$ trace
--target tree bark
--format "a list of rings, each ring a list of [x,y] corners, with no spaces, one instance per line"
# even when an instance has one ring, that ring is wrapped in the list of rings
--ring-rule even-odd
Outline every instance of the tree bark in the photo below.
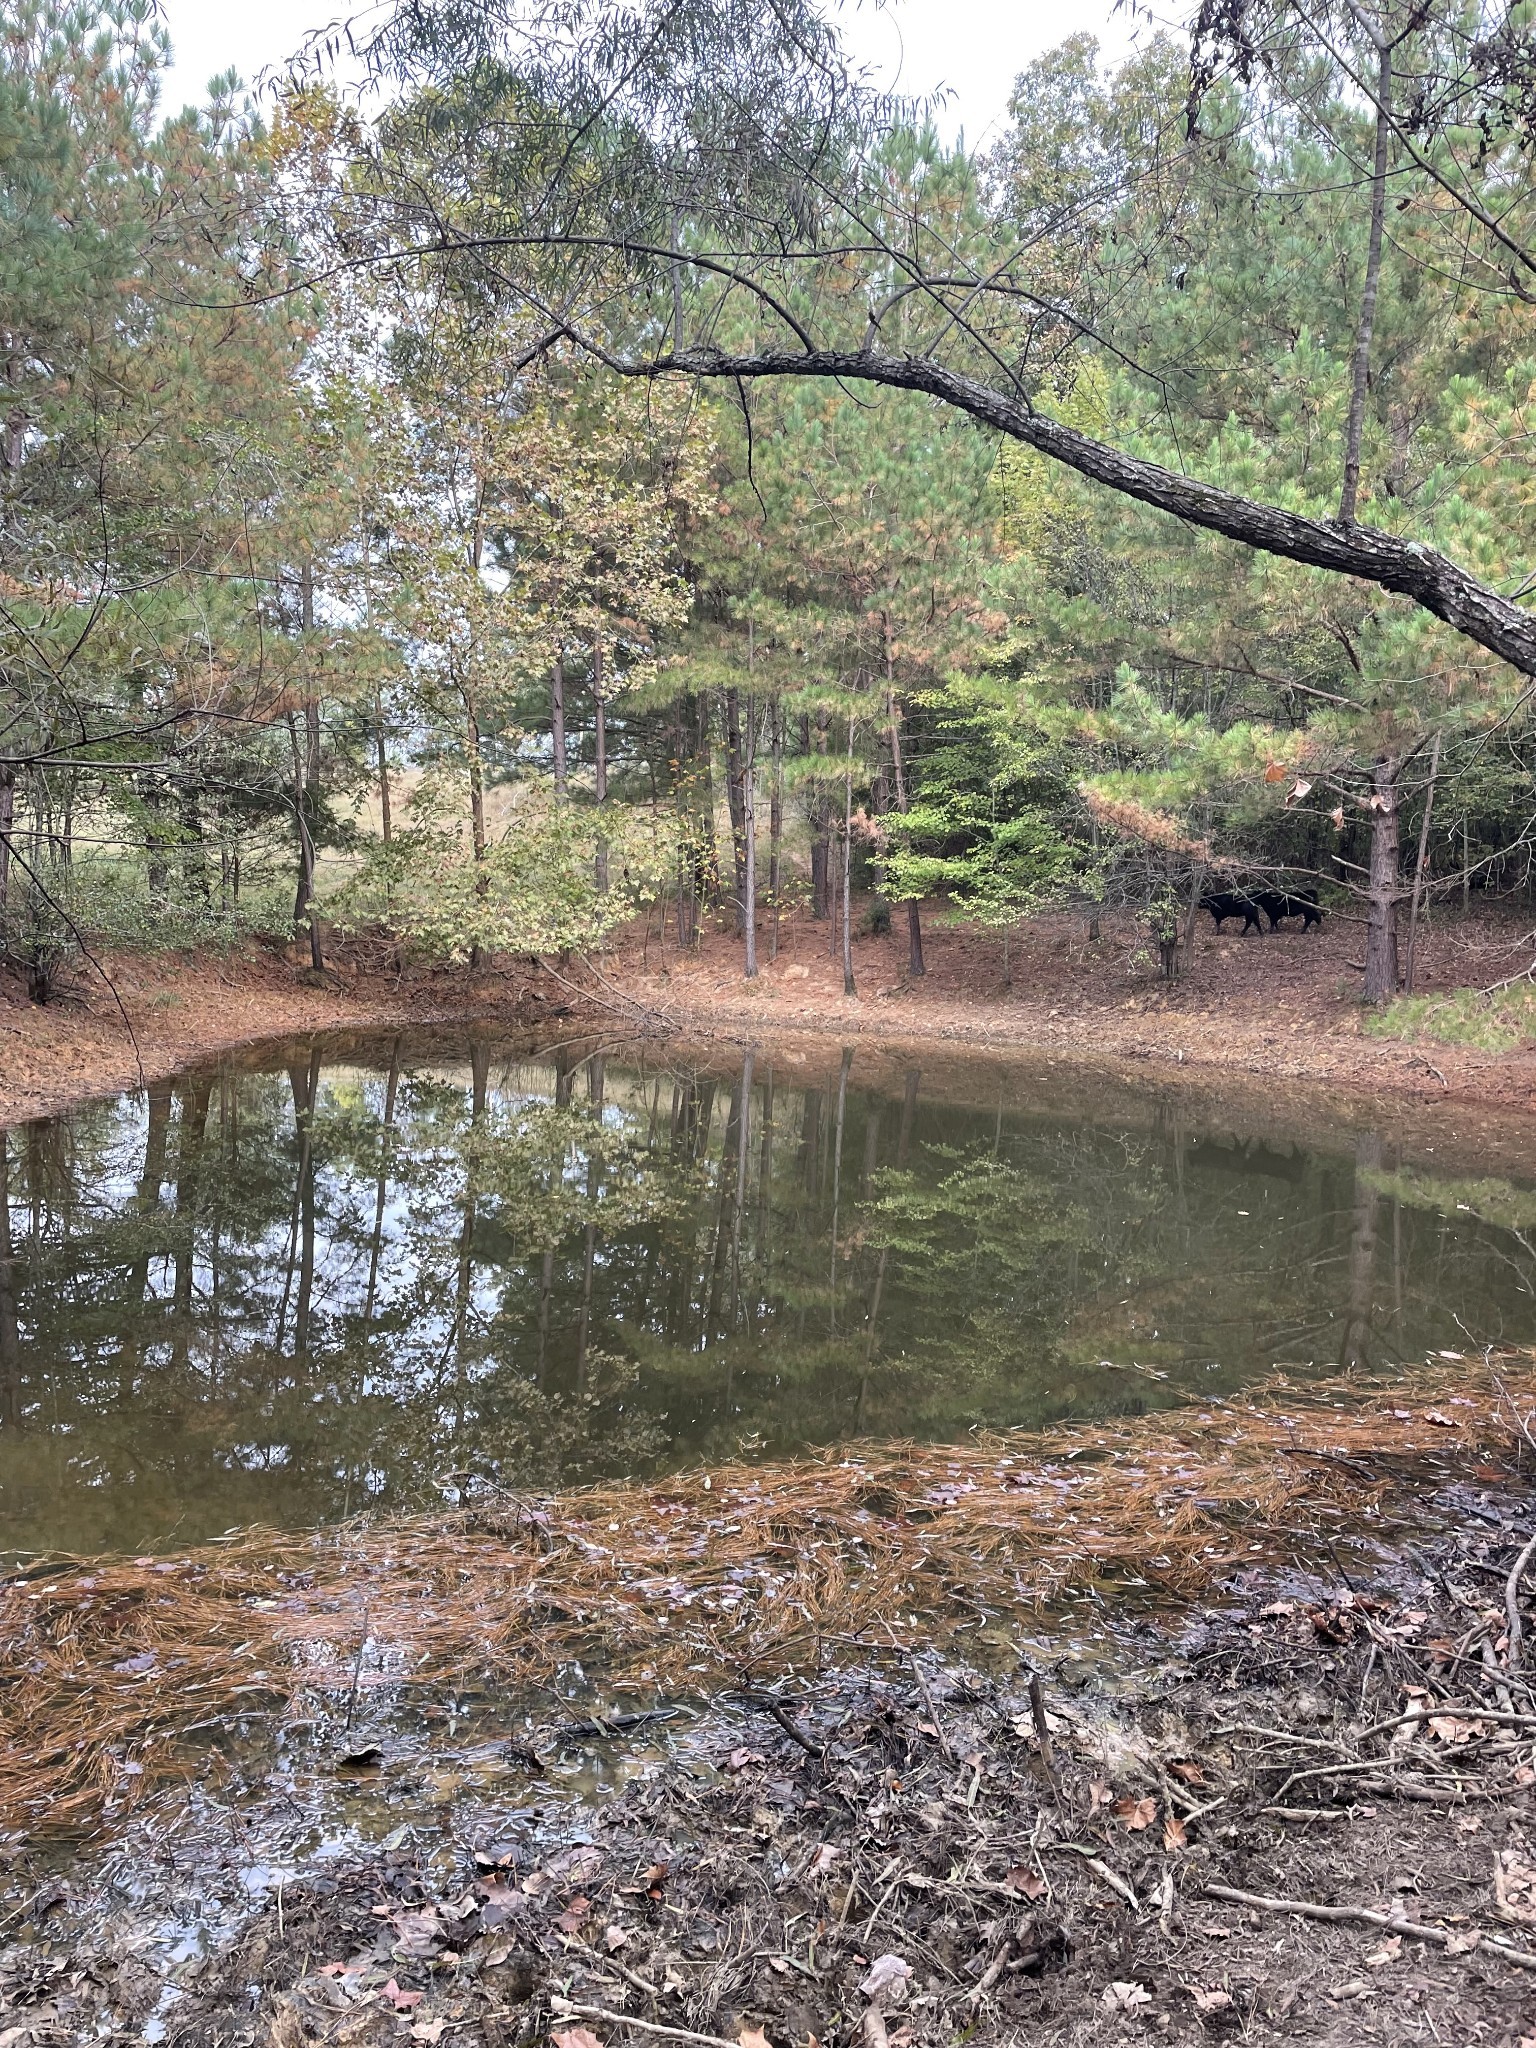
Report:
[[[746,874],[744,769],[743,743],[739,692],[733,685],[723,691],[723,702],[726,749],[728,810],[731,830],[734,884],[734,897],[738,936],[746,931],[744,903]]]
[[[1408,935],[1404,965],[1404,993],[1411,994],[1414,987],[1415,957],[1417,930],[1426,874],[1429,840],[1443,736],[1437,732],[1433,744],[1415,866]]]
[[[14,824],[14,808],[15,782],[14,769],[7,765],[0,769],[0,916],[8,906],[11,851],[11,836]]]
[[[783,712],[781,703],[775,694],[770,707],[771,750],[769,890],[771,920],[769,946],[770,962],[777,960],[780,910],[783,805]],[[0,905],[4,894],[0,893]]]
[[[1375,763],[1367,900],[1368,912],[1364,998],[1369,1005],[1393,1001],[1398,991],[1397,911],[1401,893],[1399,870],[1399,815],[1397,805],[1397,760],[1384,754]]]
[[[325,971],[318,919],[313,908],[313,889],[315,853],[308,815],[308,792],[306,788],[296,723],[290,713],[288,719],[293,760],[294,804],[299,840],[299,864],[294,917],[295,927],[307,924],[312,968],[317,973]]]
[[[744,978],[755,979],[758,974],[756,934],[756,821],[755,798],[756,708],[755,700],[750,694],[747,701],[747,733],[742,759],[741,795],[742,805],[742,878],[741,901],[744,948]]]
[[[1364,581],[1407,598],[1525,674],[1536,675],[1536,616],[1427,545],[1374,528],[1308,517],[1200,481],[1106,444],[934,360],[881,355],[872,351],[775,350],[739,357],[701,346],[642,363],[621,366],[625,374],[649,377],[671,371],[726,381],[790,375],[848,379],[925,393],[1097,483],[1193,525],[1269,554]]]
[[[375,735],[382,843],[387,848],[392,844],[392,816],[387,747],[381,693],[375,692]]]
[[[902,712],[890,679],[891,655],[887,629],[887,693],[886,710],[891,749],[897,808],[903,816],[909,811],[909,798],[901,733]],[[909,945],[909,976],[914,979],[923,977],[926,973],[919,903],[914,897],[907,902]]]
[[[812,917],[818,921],[826,920],[831,911],[829,881],[831,832],[831,809],[825,790],[814,783],[811,810],[812,841],[810,851],[812,894]],[[823,757],[827,751],[827,721],[825,713],[818,713],[815,722],[814,751]],[[808,719],[805,733],[807,752],[813,744]]]
[[[1392,73],[1392,48],[1382,39],[1378,43],[1378,88],[1367,261],[1352,369],[1351,398],[1346,428],[1345,452],[1339,514],[1340,524],[1350,526],[1355,520],[1360,476],[1361,444],[1370,377],[1371,350],[1381,268],[1391,119]]]
[[[852,997],[856,995],[851,946],[851,832],[852,810],[852,765],[854,734],[854,719],[849,714],[848,755],[845,776],[845,807],[843,837],[842,894],[842,955],[844,990],[845,996]]]

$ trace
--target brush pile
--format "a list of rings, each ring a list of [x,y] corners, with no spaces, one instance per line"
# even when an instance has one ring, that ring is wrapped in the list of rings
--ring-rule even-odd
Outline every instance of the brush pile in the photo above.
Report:
[[[11,1828],[74,1827],[196,1767],[194,1740],[259,1713],[304,1713],[306,1695],[355,1701],[360,1690],[561,1687],[599,1670],[606,1690],[664,1700],[819,1668],[830,1650],[853,1641],[939,1645],[1007,1624],[1077,1588],[1102,1585],[1190,1597],[1241,1567],[1326,1544],[1344,1518],[1413,1507],[1428,1464],[1468,1470],[1487,1447],[1518,1441],[1536,1401],[1536,1354],[1437,1362],[1380,1391],[1272,1383],[1250,1399],[1050,1432],[981,1436],[959,1446],[866,1445],[848,1454],[693,1471],[646,1483],[602,1484],[537,1502],[506,1498],[443,1516],[364,1521],[297,1537],[258,1530],[171,1557],[36,1563],[0,1587],[0,1815]]]

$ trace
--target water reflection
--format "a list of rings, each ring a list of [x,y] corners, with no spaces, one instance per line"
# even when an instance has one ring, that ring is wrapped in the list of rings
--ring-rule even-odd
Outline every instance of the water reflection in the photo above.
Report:
[[[404,1505],[461,1494],[485,1478],[527,1486],[869,1433],[928,1436],[1148,1405],[1192,1389],[1224,1391],[1279,1360],[1322,1370],[1534,1333],[1536,1194],[1505,1181],[1435,1179],[1367,1135],[1338,1153],[1244,1138],[1164,1108],[1083,1107],[1035,1071],[937,1076],[846,1051],[820,1072],[747,1052],[728,1067],[654,1048],[524,1050],[482,1039],[456,1054],[409,1037],[361,1047],[317,1041],[282,1066],[212,1068],[0,1138],[0,1542],[16,1548],[97,1547],[198,1539],[254,1518],[309,1525],[373,1501]]]

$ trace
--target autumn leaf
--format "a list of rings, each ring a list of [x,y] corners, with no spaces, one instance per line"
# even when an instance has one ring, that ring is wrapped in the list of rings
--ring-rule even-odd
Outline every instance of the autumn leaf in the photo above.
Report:
[[[1207,1990],[1190,1986],[1191,1995],[1197,2011],[1206,2014],[1229,2010],[1233,2004],[1230,1994],[1224,1990],[1218,1988]]]
[[[1311,791],[1313,786],[1311,781],[1298,777],[1286,798],[1286,804],[1302,801]]]
[[[578,1932],[591,1912],[590,1901],[584,1896],[579,1895],[569,1901],[564,1911],[558,1918],[555,1924],[562,1932],[573,1935]]]
[[[1186,1785],[1198,1787],[1204,1787],[1208,1782],[1201,1767],[1196,1761],[1180,1760],[1169,1763],[1168,1767],[1170,1774]]]
[[[553,2048],[603,2048],[603,2045],[590,2029],[580,2026],[551,2032],[550,2038]]]
[[[1112,1812],[1132,1831],[1146,1830],[1156,1816],[1157,1802],[1154,1798],[1146,1797],[1139,1800],[1124,1796],[1113,1804]]]
[[[1264,776],[1265,784],[1274,784],[1284,780],[1288,772],[1285,765],[1272,761],[1266,765]]]
[[[738,2034],[739,2048],[773,2048],[767,2036],[762,2029],[743,2023]]]
[[[1144,1986],[1133,1982],[1114,1982],[1105,1987],[1102,1997],[1103,2005],[1112,2011],[1131,2011],[1151,2003],[1152,1995]]]
[[[408,2011],[421,2003],[425,1994],[417,1990],[405,1990],[398,1986],[397,1981],[392,1977],[383,1988],[381,1996],[393,2004],[397,2011]]]
[[[1336,831],[1341,831],[1344,826],[1344,810],[1342,804],[1328,813],[1329,820]]]
[[[1008,1871],[1005,1881],[1010,1888],[1031,1899],[1036,1899],[1043,1895],[1045,1888],[1044,1882],[1036,1872],[1026,1867],[1016,1866]]]
[[[1164,1829],[1164,1851],[1172,1852],[1184,1849],[1187,1845],[1187,1835],[1185,1823],[1170,1810],[1165,1816]]]

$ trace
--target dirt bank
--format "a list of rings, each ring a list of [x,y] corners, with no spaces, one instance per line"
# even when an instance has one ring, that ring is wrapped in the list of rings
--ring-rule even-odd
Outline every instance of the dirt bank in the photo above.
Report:
[[[1437,1045],[1417,1047],[1365,1035],[1359,991],[1360,928],[1334,918],[1307,935],[1288,928],[1260,937],[1216,934],[1205,917],[1185,977],[1169,986],[1140,958],[1131,922],[1105,913],[1100,940],[1091,942],[1083,914],[1038,917],[1009,942],[1010,986],[1004,984],[1002,940],[930,917],[925,928],[926,977],[910,980],[903,921],[886,937],[859,936],[854,946],[857,997],[844,996],[841,962],[829,954],[829,928],[797,910],[781,920],[777,958],[769,962],[766,925],[758,983],[742,981],[740,942],[727,930],[709,930],[697,952],[681,955],[651,932],[630,934],[607,972],[676,1029],[765,1034],[780,1030],[1007,1048],[1329,1084],[1339,1089],[1536,1113],[1536,1048],[1501,1054]],[[1489,984],[1530,964],[1529,922],[1482,909],[1467,920],[1439,923],[1419,940],[1420,990]]]
[[[79,1101],[135,1086],[208,1057],[265,1038],[349,1027],[389,1027],[486,1016],[524,1028],[582,1009],[580,993],[554,977],[524,970],[476,976],[415,970],[402,974],[362,966],[342,954],[326,977],[318,980],[285,955],[254,945],[213,953],[107,957],[111,986],[83,973],[59,999],[45,1007],[30,1003],[18,980],[0,974],[0,1125],[54,1112]]]

